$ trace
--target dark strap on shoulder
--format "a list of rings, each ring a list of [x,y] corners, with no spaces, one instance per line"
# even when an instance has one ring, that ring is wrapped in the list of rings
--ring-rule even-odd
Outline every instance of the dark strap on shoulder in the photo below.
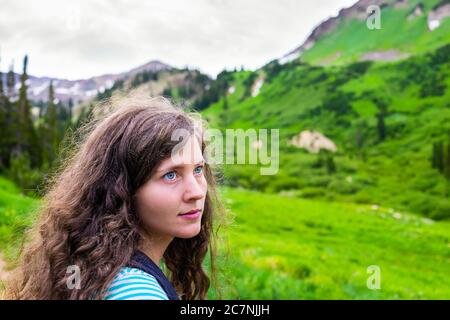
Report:
[[[149,257],[140,250],[136,250],[132,257],[131,261],[128,264],[129,267],[136,268],[141,270],[155,277],[158,282],[165,292],[170,300],[179,300],[179,297],[176,292],[174,288],[170,282],[162,271]]]

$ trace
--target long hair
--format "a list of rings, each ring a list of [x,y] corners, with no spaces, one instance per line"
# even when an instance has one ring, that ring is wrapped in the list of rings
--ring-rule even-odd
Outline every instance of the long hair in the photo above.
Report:
[[[194,114],[186,112],[163,98],[133,97],[106,104],[110,108],[109,115],[92,119],[84,130],[74,150],[56,174],[44,199],[38,219],[26,237],[26,245],[22,248],[18,265],[10,277],[6,287],[6,297],[12,299],[101,299],[120,268],[126,265],[142,239],[139,230],[141,222],[134,205],[133,197],[138,188],[146,182],[161,161],[170,156],[172,150],[178,141],[172,141],[171,134],[175,129],[184,129],[192,132],[196,130]],[[205,299],[211,282],[216,280],[216,234],[213,224],[224,212],[216,191],[214,174],[210,165],[206,162],[204,172],[208,185],[200,231],[195,237],[188,239],[174,238],[166,250],[162,259],[167,269],[169,279],[182,300]],[[79,289],[69,289],[70,273],[67,268],[74,265],[79,267],[81,284]],[[201,266],[209,250],[211,280]],[[201,149],[205,150],[205,141],[201,139]]]

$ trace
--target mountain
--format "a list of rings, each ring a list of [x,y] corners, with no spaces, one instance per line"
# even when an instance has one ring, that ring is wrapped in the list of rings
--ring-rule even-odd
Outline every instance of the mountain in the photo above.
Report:
[[[260,165],[225,165],[224,181],[227,185],[268,192],[287,193],[296,197],[343,201],[389,206],[393,210],[406,210],[424,215],[433,219],[450,219],[450,34],[449,1],[390,0],[374,1],[361,0],[315,28],[304,44],[280,59],[275,59],[256,71],[223,71],[213,80],[189,73],[167,75],[173,79],[175,75],[182,80],[178,83],[164,81],[139,83],[138,89],[157,94],[163,92],[168,96],[186,98],[186,84],[196,85],[195,98],[188,100],[216,128],[245,129],[280,128],[280,157],[279,172],[272,176],[260,175]],[[367,7],[376,3],[381,9],[381,29],[371,30],[366,27]],[[259,148],[261,141],[252,141],[251,148]],[[320,151],[317,147],[323,144],[333,146]],[[108,94],[114,94],[115,87]]]
[[[352,6],[341,10],[336,17],[332,17],[321,23],[316,27],[302,44],[278,60],[282,63],[301,57],[302,61],[320,65],[341,64],[345,63],[370,60],[387,61],[394,61],[406,58],[412,54],[423,53],[437,48],[449,42],[450,38],[450,0],[360,0]],[[366,11],[371,4],[380,7],[380,23],[381,29],[369,29],[366,22],[369,15],[372,17],[373,11]]]
[[[226,95],[203,111],[204,117],[216,128],[245,129],[278,128],[280,136],[279,169],[276,175],[264,176],[260,174],[261,165],[225,165],[225,181],[227,185],[269,192],[281,192],[304,198],[312,198],[372,204],[419,213],[434,219],[450,219],[450,43],[442,47],[422,55],[417,55],[395,62],[366,61],[339,66],[316,66],[296,60],[282,65],[269,64],[260,70],[232,73],[227,81],[231,89]],[[337,151],[314,153],[307,147],[309,142],[295,143],[298,139],[310,131],[319,132],[336,146]],[[258,91],[248,95],[256,86],[258,79],[263,79]],[[252,148],[262,143],[250,141],[248,145]]]
[[[313,198],[388,206],[396,210],[406,210],[424,215],[433,219],[450,219],[450,2],[446,0],[423,1],[417,0],[361,0],[318,26],[301,46],[281,59],[275,59],[256,71],[222,71],[215,80],[195,70],[177,69],[154,62],[117,75],[107,75],[79,81],[88,81],[90,87],[84,90],[83,98],[105,99],[121,91],[140,90],[153,95],[163,95],[181,99],[196,108],[215,128],[280,128],[280,155],[279,172],[272,176],[260,175],[260,166],[225,165],[225,183],[234,187],[241,187],[269,192],[281,192],[304,198]],[[366,25],[366,9],[369,4],[378,4],[381,10],[381,29],[370,30]],[[86,101],[77,110],[82,114],[91,103]],[[332,146],[320,153],[317,144]],[[30,78],[30,90],[39,91]],[[76,82],[65,91],[77,91]],[[254,141],[253,148],[259,148],[261,141]]]
[[[363,203],[388,206],[393,210],[406,210],[422,214],[433,219],[450,219],[450,1],[371,1],[361,0],[349,8],[341,10],[338,16],[327,20],[315,28],[303,44],[280,59],[275,59],[258,70],[229,73],[224,82],[227,87],[220,98],[202,111],[213,127],[243,129],[280,128],[279,170],[276,175],[264,176],[260,174],[261,165],[225,165],[225,183],[233,187],[240,187],[268,192],[287,194],[294,197]],[[366,7],[375,3],[381,7],[381,30],[369,30],[366,25]],[[259,149],[264,143],[249,140],[249,148]],[[317,150],[324,142],[335,147]]]
[[[140,73],[147,72],[157,73],[161,71],[169,71],[175,69],[164,63],[155,60],[122,73],[114,74],[107,74],[93,77],[86,79],[73,80],[45,77],[36,77],[29,74],[28,85],[28,95],[29,99],[35,102],[42,101],[46,102],[48,98],[48,90],[50,82],[53,81],[53,85],[55,89],[55,98],[63,102],[67,102],[71,99],[76,104],[87,101],[95,97],[98,93],[102,93],[106,90],[112,88],[114,84],[117,80],[126,80]],[[20,74],[15,74],[15,85],[16,95],[20,87]],[[4,73],[4,83],[6,83],[6,73]]]

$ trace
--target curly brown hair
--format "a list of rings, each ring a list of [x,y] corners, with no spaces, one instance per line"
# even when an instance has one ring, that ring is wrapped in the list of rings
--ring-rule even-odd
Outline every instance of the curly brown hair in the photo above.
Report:
[[[107,112],[98,112],[75,137],[79,137],[74,150],[55,175],[45,196],[39,218],[26,236],[27,241],[21,252],[18,266],[10,277],[6,287],[6,297],[12,299],[101,299],[120,268],[127,264],[141,241],[141,236],[138,231],[141,221],[134,208],[133,195],[148,179],[161,161],[169,156],[177,141],[171,141],[171,134],[175,129],[196,130],[194,113],[185,111],[163,98],[135,97],[104,104],[113,108]],[[162,259],[169,274],[169,278],[182,300],[205,299],[211,282],[216,285],[216,249],[217,229],[212,225],[219,227],[224,211],[216,191],[215,174],[209,164],[205,163],[204,172],[208,185],[200,231],[195,237],[187,239],[174,238],[165,252]],[[68,289],[67,267],[71,265],[77,265],[81,271],[81,289]],[[210,278],[201,266],[209,250]],[[201,149],[205,151],[205,141],[201,139]]]

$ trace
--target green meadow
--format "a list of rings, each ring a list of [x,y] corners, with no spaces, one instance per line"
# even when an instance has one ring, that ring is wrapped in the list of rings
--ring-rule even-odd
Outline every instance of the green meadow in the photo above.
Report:
[[[225,273],[221,282],[229,284],[224,289],[226,298],[249,299],[450,299],[450,281],[448,276],[450,261],[449,222],[439,222],[406,212],[397,212],[391,208],[345,203],[334,203],[293,198],[288,195],[269,195],[253,191],[225,188],[222,193],[234,222],[227,228],[223,253],[229,252],[228,258],[223,257]],[[368,267],[374,265],[380,267],[380,289],[369,289],[366,284],[369,277]]]
[[[2,254],[3,258],[9,261],[16,256],[21,244],[24,231],[31,225],[35,218],[35,214],[39,204],[39,200],[28,196],[22,195],[17,186],[12,182],[0,176],[0,251]]]
[[[227,209],[228,224],[221,228],[218,254],[219,282],[223,298],[233,299],[450,299],[450,281],[448,277],[450,258],[449,222],[438,221],[405,212],[397,212],[391,208],[292,198],[289,194],[281,195],[271,195],[241,189],[221,188],[221,194]],[[39,200],[22,196],[14,184],[0,177],[0,249],[6,262],[10,262],[17,254],[23,232],[31,225]],[[367,288],[367,280],[371,275],[367,268],[373,265],[380,267],[380,289]],[[211,289],[208,297],[213,299],[219,296]]]

